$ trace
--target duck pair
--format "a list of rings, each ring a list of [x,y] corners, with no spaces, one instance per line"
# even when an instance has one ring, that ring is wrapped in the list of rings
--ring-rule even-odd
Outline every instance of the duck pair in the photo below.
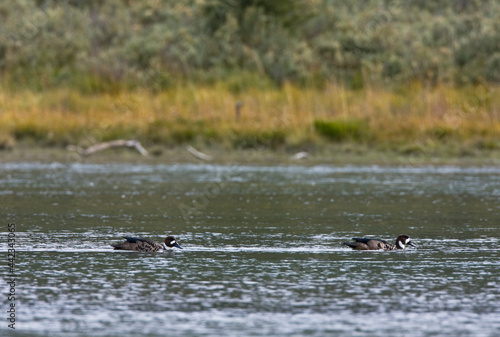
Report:
[[[160,244],[149,239],[138,238],[134,237],[123,237],[127,240],[120,243],[112,244],[115,250],[126,250],[146,252],[156,252],[162,249],[166,249],[175,247],[182,249],[173,236],[169,236],[165,238],[164,243]],[[402,234],[397,237],[395,245],[384,240],[379,239],[361,238],[353,238],[354,242],[348,243],[343,243],[344,245],[348,246],[354,250],[383,250],[388,251],[400,249],[405,249],[406,245],[416,246],[407,235]]]

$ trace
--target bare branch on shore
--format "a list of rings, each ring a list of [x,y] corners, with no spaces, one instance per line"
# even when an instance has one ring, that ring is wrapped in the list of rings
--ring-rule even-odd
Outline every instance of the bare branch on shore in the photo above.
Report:
[[[213,156],[203,153],[199,151],[192,147],[193,146],[188,145],[187,147],[187,151],[199,159],[206,161],[209,161],[213,160]]]
[[[112,148],[125,147],[132,148],[136,150],[144,156],[147,156],[148,154],[147,150],[143,147],[139,141],[135,140],[115,140],[113,141],[103,142],[91,146],[86,149],[76,146],[70,145],[66,148],[69,150],[75,151],[82,156],[88,156],[93,154],[97,152]]]

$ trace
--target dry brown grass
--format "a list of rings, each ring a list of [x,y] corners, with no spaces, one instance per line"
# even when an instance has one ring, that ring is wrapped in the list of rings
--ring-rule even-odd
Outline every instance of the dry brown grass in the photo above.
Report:
[[[115,95],[107,94],[84,95],[72,90],[56,89],[43,92],[22,91],[0,92],[0,129],[4,143],[23,139],[46,145],[78,144],[83,146],[100,141],[119,138],[136,138],[148,144],[168,144],[190,143],[201,144],[220,143],[226,146],[269,147],[284,146],[297,146],[332,141],[361,142],[367,144],[437,144],[449,142],[474,142],[493,149],[500,148],[498,137],[500,133],[500,88],[485,85],[463,88],[440,85],[433,88],[424,88],[417,83],[393,90],[370,87],[355,92],[333,84],[322,89],[301,88],[287,84],[280,88],[265,90],[254,88],[236,94],[223,83],[210,86],[184,85],[159,93],[144,91],[123,92]],[[334,137],[314,127],[316,121],[336,123],[335,128],[356,124],[360,133],[359,137]],[[239,100],[243,103],[240,116],[236,117],[235,106]]]

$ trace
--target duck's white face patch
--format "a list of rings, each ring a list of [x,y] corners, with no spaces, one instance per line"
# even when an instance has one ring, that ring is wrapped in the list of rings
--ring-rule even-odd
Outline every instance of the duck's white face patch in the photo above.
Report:
[[[405,248],[405,244],[401,241],[398,241],[398,244],[401,249],[404,249]]]
[[[405,240],[405,244],[408,244],[410,242],[410,238],[408,238]]]
[[[175,245],[176,243],[175,239],[174,241],[173,239],[170,243],[170,244]]]

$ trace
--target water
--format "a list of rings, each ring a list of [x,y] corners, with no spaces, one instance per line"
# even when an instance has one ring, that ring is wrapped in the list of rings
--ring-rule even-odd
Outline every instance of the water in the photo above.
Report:
[[[407,334],[414,336],[500,336],[500,261],[499,257],[500,168],[486,167],[270,166],[77,164],[10,163],[0,165],[0,206],[4,227],[0,249],[7,263],[7,223],[15,223],[16,301],[7,301],[8,267],[3,268],[2,336],[315,336],[381,336]],[[109,245],[125,234],[159,239],[174,234],[185,249],[153,254],[113,251]],[[393,240],[400,232],[410,235],[418,247],[396,252],[356,252],[340,245],[354,236],[372,236]],[[9,303],[16,304],[15,331],[8,328],[7,313]]]

